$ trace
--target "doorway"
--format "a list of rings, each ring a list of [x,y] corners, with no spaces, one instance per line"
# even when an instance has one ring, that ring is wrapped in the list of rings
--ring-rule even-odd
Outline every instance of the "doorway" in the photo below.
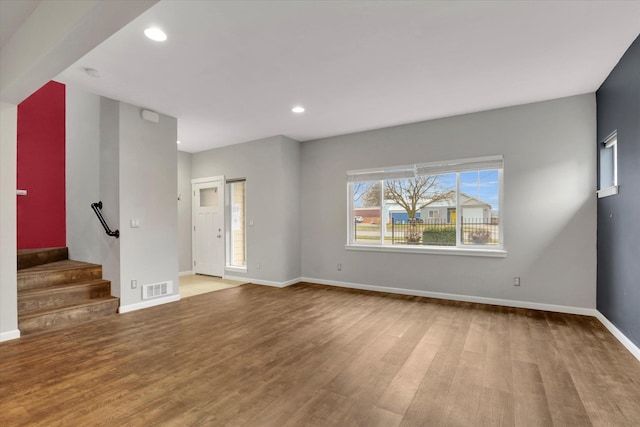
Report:
[[[193,262],[193,273],[221,277],[224,273],[225,260],[224,203],[224,177],[212,177],[192,180],[193,202],[192,214],[193,236],[192,242]]]

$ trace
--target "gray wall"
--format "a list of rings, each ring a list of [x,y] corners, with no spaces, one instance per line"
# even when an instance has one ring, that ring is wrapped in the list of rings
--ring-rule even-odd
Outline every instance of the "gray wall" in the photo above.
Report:
[[[640,74],[640,36],[634,42],[597,92],[597,112],[598,142],[602,141],[612,132],[617,129],[618,133],[618,172],[619,194],[603,198],[598,200],[598,237],[597,246],[598,262],[597,285],[597,308],[605,316],[637,346],[640,346],[640,252]]]
[[[595,95],[585,95],[330,138],[302,143],[302,210],[302,274],[305,278],[415,290],[588,308],[595,308],[596,296],[596,210]],[[504,154],[504,205],[501,210],[504,220],[506,258],[493,258],[439,255],[345,251],[347,214],[346,171],[349,170]],[[523,278],[521,287],[513,287],[514,275]],[[342,263],[342,271],[337,271],[337,263]]]
[[[281,212],[282,216],[284,233],[284,243],[283,254],[289,261],[284,265],[287,269],[285,277],[292,279],[301,277],[301,204],[300,200],[301,190],[301,144],[297,141],[283,136],[282,149],[282,184],[284,188],[282,195],[284,208]]]
[[[119,114],[119,102],[108,98],[101,98],[100,110],[100,199],[103,203],[102,213],[107,223],[112,230],[120,229],[120,218],[119,211],[120,201],[119,178],[119,147],[120,143],[119,134],[120,125]],[[101,260],[103,267],[103,277],[111,281],[112,295],[120,297],[121,293],[120,268],[120,239],[116,239],[101,231],[99,241]]]
[[[119,106],[119,194],[120,255],[121,307],[141,302],[141,285],[169,281],[173,281],[173,294],[178,294],[177,182],[177,118],[161,115],[158,125],[141,119],[141,108],[120,101]],[[130,218],[137,218],[140,222],[140,228],[129,228]],[[131,280],[137,280],[138,288],[132,290],[130,284]]]
[[[67,183],[69,249],[71,258],[103,264],[103,277],[111,281],[112,294],[121,298],[121,308],[142,302],[142,285],[172,280],[174,294],[178,294],[177,159],[176,140],[178,120],[161,114],[158,125],[141,119],[139,107],[77,90],[67,86]],[[89,205],[99,199],[103,202],[103,214],[110,228],[120,230],[120,239],[107,236]],[[130,218],[138,218],[140,228],[130,228]],[[137,280],[138,289],[131,289],[131,280]]]
[[[11,339],[19,337],[17,321],[17,283],[16,272],[17,268],[16,209],[16,158],[17,136],[17,106],[8,104],[0,103],[0,217],[0,341]]]
[[[192,154],[178,151],[178,155],[177,173],[178,179],[178,193],[181,197],[178,201],[178,240],[179,262],[179,272],[190,272],[192,269],[192,234],[191,230],[192,218],[191,165]]]
[[[201,178],[222,175],[227,179],[246,178],[247,242],[247,273],[232,272],[230,275],[280,283],[300,277],[300,204],[298,187],[300,179],[300,144],[296,141],[280,136],[276,136],[256,141],[224,147],[194,154],[192,158],[192,178]],[[250,226],[249,221],[253,221],[254,225]]]
[[[66,215],[67,243],[70,259],[94,263],[101,263],[100,241],[102,228],[90,206],[94,202],[98,202],[100,197],[100,96],[80,90],[71,86],[66,86]]]

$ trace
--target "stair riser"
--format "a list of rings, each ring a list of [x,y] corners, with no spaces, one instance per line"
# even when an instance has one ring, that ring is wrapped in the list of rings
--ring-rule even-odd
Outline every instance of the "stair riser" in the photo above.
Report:
[[[18,273],[18,284],[17,282],[18,291],[24,290],[41,288],[68,283],[98,279],[102,278],[102,266],[93,266],[89,267],[68,270],[47,272],[41,272],[23,275]]]
[[[44,264],[68,259],[68,248],[64,247],[65,248],[57,248],[45,249],[37,251],[32,251],[18,252],[17,261],[17,266],[18,270],[33,267]]]
[[[95,320],[112,315],[117,313],[119,302],[118,298],[99,304],[88,306],[82,306],[52,313],[48,313],[26,319],[19,319],[18,326],[22,336],[38,332],[58,329],[75,325],[83,324],[89,321]]]
[[[110,282],[106,281],[103,283],[84,285],[79,285],[74,287],[60,290],[55,290],[45,293],[40,293],[36,295],[18,295],[18,313],[20,314],[36,310],[47,308],[53,308],[83,302],[89,299],[102,298],[110,295]]]

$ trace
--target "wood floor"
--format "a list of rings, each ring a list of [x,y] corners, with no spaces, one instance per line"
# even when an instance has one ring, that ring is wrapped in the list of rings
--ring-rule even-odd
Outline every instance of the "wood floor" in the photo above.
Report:
[[[300,283],[284,289],[247,285],[207,294],[45,335],[27,337],[0,344],[0,425],[146,426],[153,425],[182,426],[535,426],[639,426],[640,414],[640,364],[595,318],[356,291]]]

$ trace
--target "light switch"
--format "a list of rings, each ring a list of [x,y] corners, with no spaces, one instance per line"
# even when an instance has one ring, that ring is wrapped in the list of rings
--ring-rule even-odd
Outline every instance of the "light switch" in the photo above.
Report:
[[[133,218],[133,216],[130,220],[130,228],[139,228],[140,226],[140,222],[138,218]]]

